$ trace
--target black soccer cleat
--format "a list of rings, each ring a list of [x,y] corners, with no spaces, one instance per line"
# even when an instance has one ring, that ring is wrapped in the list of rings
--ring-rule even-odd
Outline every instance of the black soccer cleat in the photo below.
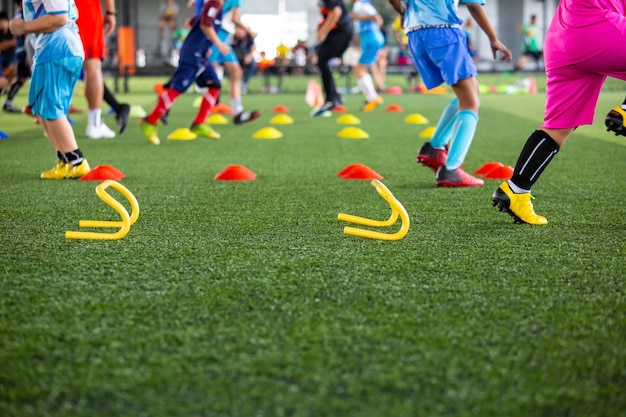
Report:
[[[624,123],[626,119],[626,110],[621,107],[623,106],[618,105],[609,112],[605,118],[605,124],[607,128],[607,131],[611,131],[615,133],[616,137],[618,135],[626,136],[626,127]]]

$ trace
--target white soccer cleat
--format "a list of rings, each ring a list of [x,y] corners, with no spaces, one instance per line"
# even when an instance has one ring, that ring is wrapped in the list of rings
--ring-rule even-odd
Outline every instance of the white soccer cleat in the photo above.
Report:
[[[115,137],[115,132],[110,129],[105,123],[102,123],[98,126],[88,126],[86,130],[86,136],[90,139],[113,138]]]

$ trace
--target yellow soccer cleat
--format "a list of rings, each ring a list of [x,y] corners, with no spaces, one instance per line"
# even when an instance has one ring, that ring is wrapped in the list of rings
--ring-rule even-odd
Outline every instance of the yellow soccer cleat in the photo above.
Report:
[[[366,102],[363,107],[362,110],[364,112],[369,112],[374,110],[382,104],[384,100],[381,96],[377,96],[375,100]]]
[[[505,211],[513,218],[515,223],[520,224],[525,223],[535,225],[544,225],[548,223],[545,217],[538,215],[534,212],[533,205],[531,201],[532,197],[530,193],[516,194],[510,188],[506,180],[497,188],[492,197],[492,205],[497,206],[500,211]]]
[[[218,132],[213,130],[208,124],[204,123],[202,124],[192,125],[190,130],[198,136],[205,138],[218,140],[221,136]]]
[[[89,173],[91,170],[87,160],[83,159],[81,163],[77,165],[67,164],[66,167],[66,177],[64,178],[71,179],[77,179]]]
[[[45,179],[65,179],[67,172],[67,163],[61,160],[58,160],[57,164],[51,169],[43,172],[40,174],[40,178]]]
[[[157,126],[146,121],[142,119],[140,126],[142,132],[146,138],[149,143],[156,145],[160,145],[160,140],[157,134]]]

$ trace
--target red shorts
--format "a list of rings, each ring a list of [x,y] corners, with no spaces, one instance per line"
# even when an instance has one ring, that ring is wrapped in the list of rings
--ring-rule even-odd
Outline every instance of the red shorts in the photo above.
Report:
[[[101,60],[105,60],[104,24],[100,0],[75,0],[76,6],[78,10],[78,18],[77,23],[81,40],[84,48],[85,60],[96,58]]]

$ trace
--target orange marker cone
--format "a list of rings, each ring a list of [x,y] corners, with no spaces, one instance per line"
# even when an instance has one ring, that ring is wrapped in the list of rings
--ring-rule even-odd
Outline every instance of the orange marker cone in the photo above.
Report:
[[[217,174],[215,175],[214,180],[237,181],[251,181],[256,179],[256,174],[248,169],[242,165],[229,165]]]
[[[110,165],[99,165],[91,170],[89,173],[83,176],[78,180],[83,181],[97,181],[112,180],[117,181],[127,176],[124,173],[118,170],[114,167]]]
[[[338,175],[344,179],[365,180],[380,179],[384,179],[381,175],[369,167],[365,165],[361,164],[350,164],[336,175]]]
[[[389,112],[402,112],[403,110],[403,109],[400,105],[396,104],[391,104],[386,107],[386,111]]]
[[[498,162],[488,162],[484,164],[474,172],[474,174],[479,175],[483,175],[496,168],[502,167],[503,165],[502,163]]]
[[[213,107],[212,111],[213,113],[232,114],[232,108],[226,104],[220,102]]]
[[[278,105],[273,108],[273,112],[278,113],[288,113],[289,111],[289,110],[286,106],[282,105]]]

